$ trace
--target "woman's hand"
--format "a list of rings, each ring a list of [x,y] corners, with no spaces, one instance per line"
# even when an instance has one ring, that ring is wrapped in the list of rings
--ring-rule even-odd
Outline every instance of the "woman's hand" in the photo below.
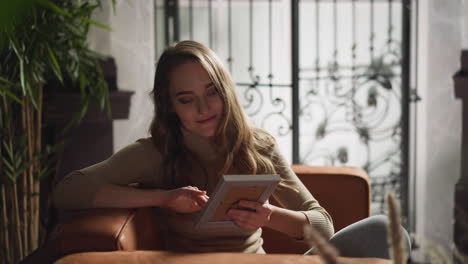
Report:
[[[195,187],[190,186],[186,186],[181,188],[170,190],[164,192],[164,199],[163,206],[172,210],[176,212],[183,213],[192,213],[200,210],[207,202],[209,198],[206,194],[206,191],[202,191]]]
[[[251,210],[236,209],[232,209],[228,210],[227,215],[235,224],[242,228],[251,230],[255,230],[268,224],[270,217],[272,213],[272,209],[271,205],[267,201],[263,204],[256,202],[245,200],[241,200],[238,204],[239,207],[243,207]]]

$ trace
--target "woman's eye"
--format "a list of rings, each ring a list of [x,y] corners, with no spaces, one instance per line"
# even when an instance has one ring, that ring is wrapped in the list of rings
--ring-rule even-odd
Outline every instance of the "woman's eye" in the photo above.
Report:
[[[188,104],[192,102],[193,100],[194,99],[182,98],[184,99],[179,99],[179,102],[183,104]]]
[[[212,89],[214,90],[210,90],[208,93],[208,96],[213,96],[218,94],[217,90],[216,89]]]

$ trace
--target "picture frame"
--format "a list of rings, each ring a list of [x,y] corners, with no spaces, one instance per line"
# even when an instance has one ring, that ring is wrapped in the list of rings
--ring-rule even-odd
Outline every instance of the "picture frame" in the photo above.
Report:
[[[227,211],[233,207],[238,200],[248,200],[262,203],[266,202],[273,192],[280,181],[280,176],[275,174],[265,175],[223,175],[216,186],[208,202],[201,213],[195,227],[198,229],[209,228],[239,228],[226,215]]]

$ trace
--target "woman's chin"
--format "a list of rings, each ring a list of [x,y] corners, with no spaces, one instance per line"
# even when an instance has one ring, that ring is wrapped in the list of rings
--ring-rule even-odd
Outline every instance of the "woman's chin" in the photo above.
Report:
[[[211,130],[205,129],[203,130],[187,130],[191,133],[201,137],[211,137],[215,136],[216,132],[216,130],[214,129],[209,129]]]
[[[204,137],[211,137],[215,136],[215,131],[209,131],[205,132],[197,133],[199,136]]]

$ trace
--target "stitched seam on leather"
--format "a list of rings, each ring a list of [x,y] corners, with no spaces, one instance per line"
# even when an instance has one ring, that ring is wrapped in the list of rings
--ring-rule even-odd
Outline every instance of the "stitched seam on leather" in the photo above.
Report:
[[[354,177],[363,178],[365,179],[369,177],[365,171],[359,168],[355,167],[342,167],[336,168],[338,167],[318,166],[319,170],[314,170],[317,168],[314,168],[312,172],[307,169],[308,165],[293,164],[291,167],[294,173],[299,174],[310,174],[314,175],[318,174],[327,175],[333,174],[334,175],[345,175]],[[298,171],[294,170],[294,166],[295,168],[296,166]],[[320,170],[320,168],[322,168],[326,170],[324,171]],[[342,169],[346,169],[346,172],[343,172]],[[332,169],[332,171],[328,171],[327,169]],[[367,175],[367,177],[365,176],[363,175]],[[306,171],[301,171],[304,170]]]
[[[121,228],[117,231],[116,238],[116,242],[118,250],[122,250],[123,249],[120,238],[123,232],[126,228],[128,225],[128,224],[135,215],[136,211],[136,209],[132,209],[130,213],[128,215],[124,221],[124,222]]]

